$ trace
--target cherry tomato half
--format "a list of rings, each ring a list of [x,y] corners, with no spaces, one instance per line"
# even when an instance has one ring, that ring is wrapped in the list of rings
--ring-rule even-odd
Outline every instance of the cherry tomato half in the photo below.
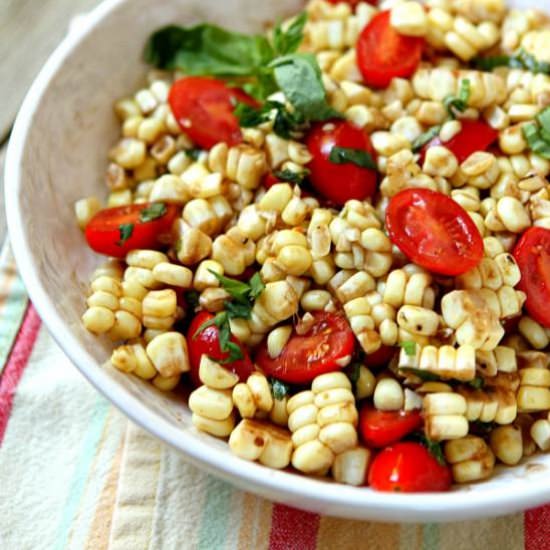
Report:
[[[166,212],[161,216],[148,222],[140,222],[141,211],[151,207],[152,203],[145,203],[105,209],[97,213],[86,226],[85,235],[88,245],[96,252],[109,256],[120,258],[125,257],[128,252],[135,249],[159,249],[162,245],[161,236],[170,235],[172,225],[178,214],[179,209],[172,205],[166,205]],[[126,226],[129,234],[128,238],[123,239],[123,230],[120,226]]]
[[[381,411],[376,409],[369,404],[365,404],[362,408],[359,415],[359,431],[363,441],[367,446],[375,448],[380,448],[397,442],[410,433],[422,426],[423,422],[421,415],[419,411]]]
[[[478,229],[466,211],[457,203],[445,195],[431,190],[410,188],[400,192],[391,199],[386,214],[386,223],[390,239],[413,262],[435,273],[446,275],[458,275],[469,271],[481,261],[483,254],[483,241]]]
[[[550,310],[547,306],[550,302],[550,230],[539,227],[531,227],[525,231],[516,245],[513,254],[519,266],[521,273],[521,279],[517,287],[527,294],[525,306],[530,315],[537,321],[546,327],[550,327]]]
[[[484,122],[477,120],[469,120],[465,119],[461,120],[462,130],[444,144],[438,136],[422,147],[420,154],[420,164],[424,164],[423,163],[427,149],[433,146],[443,145],[454,154],[460,164],[475,152],[487,150],[492,143],[498,138],[498,132]]]
[[[347,200],[354,199],[363,200],[372,196],[376,190],[377,174],[375,170],[364,168],[352,163],[337,164],[330,161],[329,156],[334,146],[365,151],[375,160],[376,156],[369,137],[367,133],[346,121],[333,121],[329,123],[319,123],[313,126],[306,138],[306,144],[313,158],[308,167],[311,172],[309,178],[314,189],[331,202],[337,205],[343,205]]]
[[[376,490],[390,492],[429,492],[448,491],[451,486],[451,473],[449,468],[440,464],[423,445],[413,442],[400,442],[384,449],[374,458],[368,474],[369,485]]]
[[[200,332],[197,332],[201,326],[208,321],[215,317],[211,313],[204,311],[198,313],[193,319],[189,327],[187,335],[187,340],[190,364],[190,374],[191,380],[196,387],[201,385],[199,374],[200,361],[202,356],[206,355],[216,361],[222,361],[228,357],[228,352],[221,352],[219,340],[219,328],[213,325],[206,328]],[[243,358],[222,366],[237,374],[242,382],[246,382],[249,376],[255,370],[245,347],[233,336],[230,340],[240,346]]]
[[[398,352],[399,348],[394,346],[390,346],[382,345],[378,350],[370,354],[366,354],[363,360],[365,366],[371,368],[378,368],[383,367],[388,365],[393,357]]]
[[[183,131],[200,147],[209,149],[220,142],[226,142],[230,147],[241,142],[242,136],[238,120],[234,113],[235,103],[240,102],[253,106],[257,106],[257,102],[240,89],[228,87],[224,82],[212,78],[200,77],[187,77],[176,81],[171,88],[168,101],[175,117]]]
[[[373,18],[360,34],[357,44],[357,59],[359,68],[367,85],[373,87],[386,88],[394,77],[408,78],[416,71],[421,59],[424,40],[420,38],[401,35],[390,25],[390,11],[382,11]]]
[[[338,365],[339,361],[353,354],[355,341],[353,333],[346,320],[342,315],[324,312],[314,312],[315,323],[308,333],[301,335],[293,333],[280,355],[275,358],[270,357],[267,350],[267,345],[265,341],[260,345],[255,358],[257,365],[268,375],[288,383],[302,384],[311,382],[315,377],[321,374],[342,369],[346,365]]]

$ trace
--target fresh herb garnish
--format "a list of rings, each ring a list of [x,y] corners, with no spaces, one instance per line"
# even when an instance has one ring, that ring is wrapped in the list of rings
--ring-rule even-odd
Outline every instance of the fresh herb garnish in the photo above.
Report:
[[[295,114],[289,111],[283,103],[276,101],[266,101],[262,107],[257,109],[249,105],[242,103],[237,103],[234,113],[238,118],[241,127],[255,127],[268,121],[273,118],[273,130],[276,134],[285,139],[295,138],[303,125],[303,120]]]
[[[283,382],[279,380],[274,378],[270,378],[269,381],[271,386],[271,390],[273,397],[277,400],[281,400],[285,398],[290,392],[290,387]]]
[[[485,382],[484,378],[480,376],[476,376],[475,378],[470,381],[467,382],[470,386],[476,389],[481,389],[485,386]]]
[[[424,382],[439,381],[442,379],[435,374],[427,370],[410,367],[402,367],[398,369],[401,373],[414,375]]]
[[[159,68],[171,70],[180,69],[188,75],[236,78],[247,78],[242,88],[263,101],[279,88],[295,110],[293,114],[303,121],[317,121],[342,116],[328,105],[320,68],[314,55],[296,52],[303,38],[303,29],[308,15],[302,13],[284,31],[280,24],[274,29],[272,40],[260,35],[246,35],[226,30],[214,25],[204,24],[189,28],[170,26],[160,29],[151,36],[146,46],[144,55],[147,62]]]
[[[470,97],[471,89],[471,84],[469,79],[463,79],[461,82],[459,91],[458,96],[451,95],[444,98],[443,102],[449,114],[452,118],[456,118],[456,111],[461,112],[466,111]]]
[[[199,292],[194,290],[191,290],[184,293],[184,297],[186,302],[191,309],[194,310],[199,306],[199,302],[200,296]]]
[[[514,55],[502,55],[486,57],[478,57],[473,60],[474,67],[480,70],[487,71],[491,71],[495,68],[500,67],[505,67],[516,68],[526,70],[536,74],[540,73],[545,74],[550,74],[550,63],[538,60],[522,48]]]
[[[419,152],[425,144],[429,143],[433,139],[438,136],[441,129],[441,125],[437,125],[430,128],[415,139],[412,145],[412,149],[414,153]]]
[[[167,208],[164,203],[153,203],[148,207],[144,209],[140,212],[139,219],[141,223],[149,222],[159,218],[166,214]]]
[[[119,231],[120,239],[117,243],[118,246],[123,246],[128,239],[132,236],[134,228],[134,224],[132,223],[126,223],[128,224],[123,224],[119,225]]]
[[[416,354],[416,346],[417,346],[416,342],[412,341],[404,341],[399,344],[401,348],[405,351],[406,355],[414,357]]]
[[[197,148],[193,148],[184,151],[186,155],[190,158],[195,161],[198,161],[200,156],[203,151],[202,149]]]
[[[283,169],[285,170],[276,171],[273,173],[275,177],[284,182],[288,182],[297,185],[302,185],[305,179],[309,176],[310,172],[308,169],[304,169],[299,172],[295,172],[288,169]]]
[[[445,466],[446,462],[442,448],[440,443],[436,441],[431,440],[422,432],[414,432],[407,437],[407,440],[414,441],[426,447],[427,449],[438,462],[440,464]]]
[[[349,163],[354,164],[362,168],[366,168],[376,170],[377,166],[372,157],[368,152],[363,150],[343,147],[333,146],[329,155],[329,159],[332,163],[339,164],[345,164]]]
[[[550,107],[547,107],[536,115],[536,121],[531,122],[522,126],[523,134],[530,148],[533,152],[550,161]]]
[[[344,369],[344,371],[351,383],[354,388],[359,379],[360,375],[361,363],[357,362],[353,362]]]
[[[230,353],[227,358],[218,362],[222,364],[230,363],[243,357],[242,351],[238,345],[230,341],[231,335],[230,320],[238,318],[245,319],[250,319],[252,309],[254,301],[264,290],[265,286],[261,279],[259,273],[255,273],[247,283],[233,279],[220,275],[212,270],[209,270],[218,280],[223,289],[231,296],[231,300],[225,300],[225,311],[220,312],[213,318],[201,325],[193,336],[193,339],[202,331],[210,326],[215,325],[219,330],[219,335],[220,351]]]

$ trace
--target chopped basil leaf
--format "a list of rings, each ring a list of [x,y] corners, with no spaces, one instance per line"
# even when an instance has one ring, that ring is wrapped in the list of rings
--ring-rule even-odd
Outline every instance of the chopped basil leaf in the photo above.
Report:
[[[531,122],[531,123],[523,125],[522,130],[525,138],[530,148],[533,152],[550,161],[550,141],[548,141],[542,137],[547,135],[547,131],[543,128],[539,128],[535,122]]]
[[[184,151],[186,155],[190,158],[195,161],[199,160],[199,158],[203,150],[202,150],[198,148],[193,148]]]
[[[119,233],[120,239],[117,243],[118,246],[123,246],[128,239],[132,236],[134,228],[134,224],[130,223],[126,224],[123,224],[119,225]]]
[[[250,288],[246,283],[220,275],[213,270],[209,270],[211,274],[213,274],[220,283],[223,289],[227,291],[232,297],[238,300],[245,300],[247,299]]]
[[[279,380],[274,378],[270,378],[269,382],[270,382],[272,394],[276,400],[282,400],[290,393],[290,389],[288,385],[283,382]]]
[[[536,74],[540,73],[545,74],[550,74],[550,63],[538,60],[531,54],[522,48],[517,53],[511,56],[503,55],[475,58],[473,61],[475,68],[486,71],[490,71],[501,66],[526,70]]]
[[[415,356],[416,354],[416,342],[412,341],[405,341],[400,343],[400,347],[404,349],[405,353],[409,356]]]
[[[368,152],[363,150],[343,147],[334,146],[329,155],[329,159],[332,163],[339,164],[345,164],[349,163],[354,164],[362,168],[377,170],[377,166],[372,157]]]
[[[250,278],[249,283],[250,289],[249,293],[249,297],[254,301],[265,289],[265,285],[262,280],[260,274],[257,272]]]
[[[295,18],[284,31],[280,23],[275,26],[273,33],[273,48],[277,56],[287,55],[296,51],[303,40],[303,32],[307,19],[307,12],[304,11]]]
[[[192,310],[196,309],[199,305],[199,300],[200,296],[198,292],[193,290],[191,290],[184,293],[184,297],[186,302],[189,306]]]
[[[468,384],[469,385],[476,389],[481,389],[483,388],[485,384],[485,380],[480,376],[476,376],[473,380],[469,381]]]
[[[355,362],[354,362],[344,369],[345,374],[346,374],[353,386],[355,386],[358,380],[359,380],[360,374],[361,363]]]
[[[550,132],[550,107],[547,107],[541,111],[537,114],[536,119],[541,127],[541,131],[544,130],[548,135]]]
[[[441,125],[437,125],[430,128],[419,136],[419,137],[415,139],[412,145],[412,149],[415,154],[420,151],[424,145],[428,143],[438,136],[441,129]]]
[[[409,367],[403,367],[399,368],[399,372],[407,374],[412,374],[420,379],[425,382],[436,381],[441,381],[440,377],[435,374],[431,372],[426,370]]]
[[[242,302],[236,299],[229,301],[225,301],[225,309],[232,319],[235,318],[250,319],[252,309],[251,304],[247,301]]]
[[[244,356],[241,349],[239,345],[233,342],[229,341],[226,344],[225,348],[220,348],[224,351],[229,353],[228,357],[224,359],[218,361],[218,363],[222,365],[227,364],[233,363],[235,361],[242,359]]]
[[[445,465],[446,463],[444,455],[441,444],[438,442],[431,440],[426,437],[424,443],[428,450],[436,459],[440,465]]]
[[[238,119],[241,127],[255,127],[270,120],[274,112],[273,125],[273,130],[276,134],[285,139],[289,139],[296,136],[296,134],[301,128],[303,124],[303,120],[295,114],[288,111],[284,104],[276,101],[266,101],[264,105],[258,109],[242,103],[238,103],[234,112]]]
[[[447,96],[444,100],[444,104],[449,114],[453,118],[455,119],[456,111],[463,112],[467,109],[471,91],[471,84],[469,79],[462,79],[458,96]]]
[[[322,80],[320,68],[314,55],[307,53],[296,53],[277,58],[268,66],[273,69],[275,81],[295,110],[296,115],[307,121],[322,121],[332,118],[342,118],[341,114],[327,104],[327,95]]]
[[[278,178],[280,181],[292,183],[296,185],[302,185],[310,173],[306,168],[299,172],[295,172],[288,169],[283,170],[277,171],[274,172],[274,176]]]
[[[139,217],[141,223],[145,223],[159,218],[165,215],[167,211],[167,206],[163,203],[153,203],[148,207],[142,210]]]
[[[192,337],[194,339],[205,329],[211,326],[216,326],[218,329],[218,335],[220,350],[224,353],[229,353],[229,356],[225,359],[216,361],[221,364],[227,364],[239,359],[243,358],[242,351],[238,345],[230,341],[231,337],[231,333],[228,313],[224,311],[219,313],[213,318],[207,321],[200,326]]]
[[[239,102],[236,106],[234,112],[239,121],[239,125],[243,128],[255,127],[269,120],[269,110],[261,109],[257,109],[247,104]]]

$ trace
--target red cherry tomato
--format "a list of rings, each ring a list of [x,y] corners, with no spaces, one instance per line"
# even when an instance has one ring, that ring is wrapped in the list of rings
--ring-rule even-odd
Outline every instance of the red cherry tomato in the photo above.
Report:
[[[180,126],[199,147],[209,149],[221,141],[233,146],[243,141],[238,120],[234,114],[235,102],[241,102],[253,106],[257,106],[257,102],[240,89],[231,88],[221,81],[212,78],[200,77],[187,77],[176,81],[171,88],[168,100],[173,113]]]
[[[458,275],[469,271],[481,261],[483,254],[483,241],[478,229],[466,211],[458,204],[444,194],[426,189],[415,189],[411,188],[400,192],[391,199],[386,214],[386,224],[391,241],[413,262],[435,273],[446,275]]]
[[[525,231],[516,245],[513,254],[519,266],[522,276],[517,288],[526,293],[527,297],[525,306],[530,315],[537,321],[546,327],[550,327],[550,309],[548,305],[550,301],[550,230],[539,227],[531,227]]]
[[[413,442],[400,442],[384,449],[374,458],[368,474],[369,485],[376,490],[390,492],[425,492],[448,491],[451,486],[451,474],[449,468],[440,464],[423,445]]]
[[[421,59],[424,40],[420,38],[401,35],[390,25],[390,11],[383,11],[376,15],[362,31],[357,42],[357,61],[366,84],[373,87],[386,88],[394,77],[408,78],[416,71]]]
[[[355,341],[353,333],[346,320],[342,315],[324,312],[314,312],[315,323],[308,333],[304,335],[293,334],[278,357],[272,359],[268,354],[266,341],[260,345],[255,358],[257,365],[268,375],[288,383],[302,384],[311,382],[315,377],[321,374],[342,369],[346,365],[339,365],[339,360],[353,354]]]
[[[265,188],[266,190],[271,188],[271,187],[276,184],[281,182],[280,181],[271,171],[265,174],[262,180],[262,184]]]
[[[424,145],[420,153],[420,164],[423,163],[427,149],[433,146],[439,145],[443,145],[454,154],[460,164],[476,151],[486,151],[490,146],[498,137],[498,132],[484,122],[476,120],[469,120],[465,119],[461,121],[462,127],[461,131],[448,141],[444,143],[437,137]]]
[[[309,164],[311,184],[321,195],[336,205],[343,205],[347,200],[354,199],[363,200],[372,196],[376,190],[377,175],[375,170],[360,167],[353,163],[337,164],[330,161],[329,156],[334,146],[345,148],[359,149],[368,153],[375,159],[375,152],[367,133],[346,121],[333,121],[329,123],[319,123],[313,126],[306,138],[306,144],[313,158]]]
[[[206,355],[214,360],[219,361],[226,359],[228,356],[228,352],[222,352],[220,348],[219,337],[219,329],[213,325],[206,328],[198,333],[199,328],[205,323],[215,317],[211,313],[203,311],[198,313],[193,319],[189,327],[187,337],[190,365],[190,374],[193,384],[197,387],[201,385],[199,374],[200,361],[202,356]],[[230,340],[240,346],[244,358],[222,366],[237,374],[242,382],[246,382],[249,376],[255,370],[245,347],[234,336]]]
[[[88,245],[96,252],[109,256],[121,258],[126,256],[129,251],[136,249],[159,249],[162,245],[160,237],[170,234],[172,225],[178,214],[179,209],[172,205],[166,205],[166,212],[161,216],[153,220],[145,222],[140,222],[140,215],[143,210],[151,206],[151,203],[145,203],[105,209],[97,213],[86,226],[85,235]],[[125,225],[131,226],[131,235],[123,241],[121,234],[121,228]]]
[[[387,366],[399,348],[391,346],[382,345],[378,350],[373,353],[365,355],[363,362],[367,367],[372,368],[377,368]]]
[[[368,447],[380,448],[397,442],[410,433],[422,426],[423,421],[419,411],[381,411],[374,408],[369,404],[365,404],[360,412],[359,419],[359,431],[363,441]]]

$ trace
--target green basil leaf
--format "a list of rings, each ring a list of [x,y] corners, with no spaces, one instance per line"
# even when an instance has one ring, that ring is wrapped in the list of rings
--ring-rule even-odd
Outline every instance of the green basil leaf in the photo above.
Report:
[[[244,302],[237,300],[233,300],[231,301],[226,301],[224,305],[226,311],[231,319],[239,318],[242,319],[250,319],[251,316],[252,304],[248,302]]]
[[[458,96],[447,96],[443,101],[446,108],[449,114],[453,118],[455,118],[455,111],[463,112],[467,109],[471,91],[471,84],[469,79],[462,79]]]
[[[399,368],[399,372],[407,374],[411,374],[417,377],[421,380],[425,382],[436,381],[441,381],[440,377],[428,371],[410,367],[403,367]]]
[[[190,149],[184,150],[184,153],[190,158],[195,161],[198,161],[200,156],[203,151],[202,149],[198,148],[194,148]]]
[[[416,342],[412,341],[404,341],[399,344],[401,348],[403,348],[405,352],[408,356],[415,356],[416,354],[416,346],[417,346]]]
[[[126,224],[123,224],[119,225],[119,233],[120,239],[117,243],[118,246],[123,246],[128,239],[132,236],[134,228],[134,224],[130,223]]]
[[[361,363],[357,362],[353,362],[343,370],[349,379],[354,387],[359,379],[360,373]]]
[[[305,169],[299,172],[295,172],[288,169],[283,169],[285,170],[280,170],[273,173],[276,178],[283,182],[287,182],[292,183],[296,185],[302,185],[305,179],[309,176],[310,172],[309,170]]]
[[[235,361],[242,359],[244,356],[241,349],[239,345],[231,341],[227,341],[225,347],[221,347],[222,351],[230,353],[226,359],[218,360],[217,362],[222,365],[227,364],[233,363]]]
[[[249,296],[253,301],[265,290],[265,286],[258,271],[250,278],[249,283],[250,290],[249,291]]]
[[[269,110],[261,109],[257,109],[244,103],[237,103],[234,112],[239,121],[239,125],[243,128],[255,127],[269,120]]]
[[[430,128],[419,136],[419,137],[415,139],[412,145],[412,149],[414,153],[419,152],[423,146],[431,141],[436,137],[438,137],[441,129],[441,125],[437,125]]]
[[[550,142],[543,139],[542,131],[547,132],[544,128],[540,129],[535,122],[523,125],[522,130],[525,138],[530,148],[533,152],[550,161]]]
[[[274,69],[274,75],[276,83],[283,92],[286,98],[294,108],[298,116],[305,120],[312,121],[321,121],[333,118],[341,118],[343,115],[328,105],[326,93],[322,81],[320,68],[314,55],[307,53],[295,53],[275,59],[269,66]]]
[[[550,133],[550,107],[547,107],[541,111],[537,114],[536,119],[542,128],[545,132]]]
[[[424,443],[430,453],[435,457],[439,464],[443,466],[446,465],[446,460],[442,448],[441,443],[436,441],[431,440],[426,437]]]
[[[527,70],[536,74],[550,74],[550,63],[537,60],[533,55],[528,53],[522,48],[515,54],[511,56],[503,55],[475,58],[472,62],[475,68],[486,71],[490,71],[501,66],[520,69]]]
[[[200,296],[199,292],[198,292],[194,290],[191,290],[184,293],[184,297],[186,302],[192,310],[195,310],[199,305],[199,300]]]
[[[140,212],[139,218],[141,223],[149,222],[159,218],[165,215],[167,211],[167,206],[163,203],[153,203],[148,207],[144,209]]]
[[[238,119],[241,127],[255,127],[270,120],[273,116],[273,130],[276,134],[285,139],[289,139],[293,138],[303,125],[303,121],[293,113],[290,113],[282,103],[275,101],[266,101],[264,105],[259,109],[250,106],[242,103],[238,103],[234,112]]]
[[[468,380],[468,385],[476,389],[481,389],[485,386],[485,382],[484,378],[480,376],[476,376],[473,380],[469,381]]]
[[[271,390],[273,397],[277,400],[281,400],[285,398],[285,396],[289,395],[290,391],[290,387],[283,382],[279,380],[274,378],[270,378],[269,381],[271,386]]]
[[[217,326],[220,321],[217,316],[214,317],[206,321],[202,324],[200,326],[192,336],[193,339],[196,339],[197,336],[207,328],[211,326]]]
[[[212,273],[220,283],[223,289],[225,290],[234,298],[241,301],[246,300],[250,291],[249,285],[243,282],[220,275],[214,271],[209,269],[210,273]]]
[[[290,24],[286,30],[283,30],[280,23],[275,26],[273,33],[273,48],[277,56],[287,55],[296,51],[303,40],[303,33],[304,27],[307,21],[307,12],[304,11],[295,18]]]
[[[377,170],[377,166],[371,155],[365,150],[349,148],[334,146],[329,155],[329,159],[332,163],[339,164],[347,164],[349,163],[354,164],[362,168]]]
[[[273,57],[273,50],[266,37],[258,35],[247,35],[226,30],[217,26],[208,24],[202,24],[189,28],[170,26],[160,29],[152,35],[147,43],[144,55],[147,62],[159,68],[171,70],[180,69],[188,75],[238,76],[252,76],[263,66],[271,61]]]

